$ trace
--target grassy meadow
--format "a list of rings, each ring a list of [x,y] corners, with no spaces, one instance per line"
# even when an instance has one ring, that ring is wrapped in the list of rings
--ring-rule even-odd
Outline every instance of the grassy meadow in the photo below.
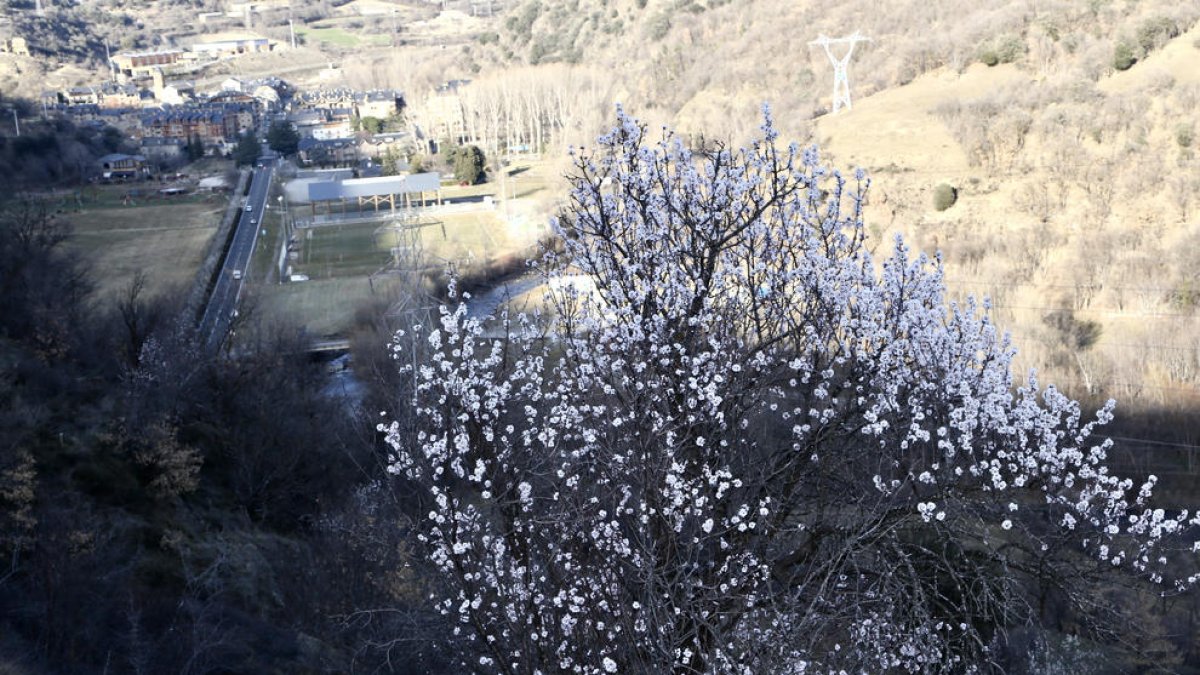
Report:
[[[90,277],[95,287],[95,298],[99,303],[111,300],[130,282],[138,271],[146,273],[149,288],[156,293],[192,283],[227,205],[226,197],[196,198],[133,200],[136,205],[122,206],[116,191],[106,191],[95,202],[85,202],[85,208],[67,210],[62,216],[73,225],[73,233],[67,243],[67,249],[83,257],[92,271]]]

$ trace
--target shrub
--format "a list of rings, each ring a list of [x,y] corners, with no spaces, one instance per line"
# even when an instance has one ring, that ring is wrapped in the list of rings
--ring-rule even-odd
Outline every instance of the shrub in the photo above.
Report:
[[[657,15],[647,23],[647,35],[651,41],[657,41],[662,39],[668,33],[671,26],[670,16],[665,12]]]
[[[957,202],[958,192],[956,188],[946,183],[943,183],[936,186],[934,190],[933,200],[934,206],[937,211],[945,211],[954,205]]]
[[[1168,41],[1180,34],[1180,29],[1174,20],[1166,17],[1159,17],[1146,20],[1139,25],[1136,36],[1138,49],[1143,56],[1162,46]]]
[[[1012,63],[1024,56],[1026,49],[1024,41],[1020,37],[1011,35],[1000,38],[996,43],[995,51],[1000,63]]]
[[[999,64],[999,57],[995,51],[990,49],[984,49],[979,55],[979,61],[989,67],[993,67]]]
[[[363,130],[371,134],[379,134],[382,130],[383,124],[383,120],[372,116],[361,117],[360,123],[362,130]]]
[[[1132,47],[1127,43],[1122,41],[1117,44],[1114,51],[1113,66],[1116,70],[1121,71],[1127,70],[1135,64],[1138,60],[1134,54]]]
[[[1192,146],[1194,139],[1194,130],[1192,126],[1188,124],[1181,124],[1176,127],[1175,134],[1176,143],[1182,148],[1186,149]]]
[[[461,182],[473,185],[484,182],[486,158],[481,149],[474,145],[459,147],[450,160],[452,162],[456,179]]]

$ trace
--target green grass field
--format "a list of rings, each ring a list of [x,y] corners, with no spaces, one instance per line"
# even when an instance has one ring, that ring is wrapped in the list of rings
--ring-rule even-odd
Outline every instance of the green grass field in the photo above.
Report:
[[[401,286],[400,279],[386,274],[369,276],[388,267],[391,261],[391,249],[399,243],[413,241],[414,235],[380,227],[380,222],[339,226],[322,226],[299,231],[299,259],[290,263],[294,274],[308,275],[307,282],[267,283],[258,286],[256,292],[259,314],[268,320],[301,323],[313,335],[325,337],[348,334],[360,309],[374,303],[384,307],[395,302]],[[460,265],[503,257],[523,249],[526,243],[510,235],[494,211],[480,211],[427,219],[415,234],[416,246],[421,252],[424,267],[440,272],[450,260]],[[260,244],[271,241],[255,253],[254,278],[257,283],[269,277],[259,271],[268,258],[277,260],[279,240],[269,235]]]
[[[89,275],[95,286],[95,298],[103,303],[125,288],[139,269],[147,275],[149,291],[156,292],[192,283],[227,204],[224,198],[209,201],[204,200],[168,202],[153,201],[148,205],[119,207],[105,203],[78,211],[69,211],[63,217],[74,226],[74,233],[67,243],[67,248],[81,256],[93,272]]]
[[[266,284],[257,287],[255,295],[259,313],[267,320],[302,324],[311,335],[322,337],[345,336],[353,326],[359,310],[374,303],[385,307],[395,301],[399,292],[400,281],[394,277],[379,277],[374,280],[361,276],[282,284]]]
[[[298,230],[298,259],[289,262],[292,273],[309,276],[309,282],[270,283],[272,276],[265,271],[278,260],[280,241],[273,218],[267,221],[268,236],[261,240],[252,267],[259,315],[269,320],[303,324],[312,335],[327,337],[349,334],[361,308],[374,303],[384,308],[396,301],[402,285],[396,277],[378,273],[392,266],[393,248],[413,246],[420,253],[420,267],[439,273],[451,262],[461,271],[528,251],[538,238],[526,225],[507,226],[503,218],[506,209],[502,204],[494,210],[481,208],[475,211],[424,216],[416,231],[398,231],[385,226],[384,220],[369,223],[320,226]],[[521,198],[546,191],[553,180],[554,171],[547,162],[528,162],[510,167],[514,172],[506,187]],[[446,186],[442,194],[446,198],[499,194],[499,182],[467,187]],[[308,217],[310,206],[293,206],[292,216]],[[520,198],[511,211],[527,210],[514,208],[519,204],[529,208],[530,202]],[[411,271],[410,260],[401,263]]]
[[[313,280],[365,276],[379,271],[391,262],[393,248],[409,241],[408,234],[381,227],[380,223],[317,227],[300,231],[300,259],[293,264],[294,273],[308,275]],[[522,244],[511,237],[493,211],[479,211],[425,219],[417,232],[416,241],[426,267],[441,268],[449,262],[461,263],[470,260],[485,260],[503,256],[521,248]]]
[[[382,46],[390,44],[390,38],[385,35],[362,35],[349,32],[342,28],[336,27],[301,27],[297,26],[295,30],[296,34],[309,41],[318,41],[341,47],[350,48],[366,45]]]

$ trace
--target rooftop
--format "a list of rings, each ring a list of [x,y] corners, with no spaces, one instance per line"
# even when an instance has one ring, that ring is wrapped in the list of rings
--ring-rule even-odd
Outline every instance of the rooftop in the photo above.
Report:
[[[441,189],[440,174],[433,172],[404,176],[385,176],[335,181],[312,182],[308,186],[308,196],[311,201],[328,201],[342,199],[422,192],[435,192]]]

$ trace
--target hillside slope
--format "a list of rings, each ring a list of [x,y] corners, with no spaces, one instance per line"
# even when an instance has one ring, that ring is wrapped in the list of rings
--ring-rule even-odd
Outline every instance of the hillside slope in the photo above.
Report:
[[[745,140],[759,122],[758,106],[769,100],[784,136],[818,143],[834,165],[870,169],[874,184],[867,216],[877,246],[899,232],[925,251],[943,251],[950,283],[959,293],[991,296],[1000,322],[1015,333],[1023,366],[1035,366],[1079,395],[1186,407],[1200,404],[1200,317],[1200,246],[1200,166],[1195,157],[1195,107],[1200,98],[1200,6],[1166,2],[1061,2],[1049,0],[982,6],[953,1],[870,3],[709,2],[531,0],[511,9],[499,34],[485,38],[470,51],[486,77],[502,80],[514,63],[578,62],[571,72],[609,72],[609,96],[651,124],[669,123],[690,138]],[[874,39],[856,48],[850,67],[854,109],[829,115],[832,68],[823,52],[807,43],[819,35],[846,35],[856,30]],[[958,201],[943,212],[934,207],[933,190],[943,182]]]

